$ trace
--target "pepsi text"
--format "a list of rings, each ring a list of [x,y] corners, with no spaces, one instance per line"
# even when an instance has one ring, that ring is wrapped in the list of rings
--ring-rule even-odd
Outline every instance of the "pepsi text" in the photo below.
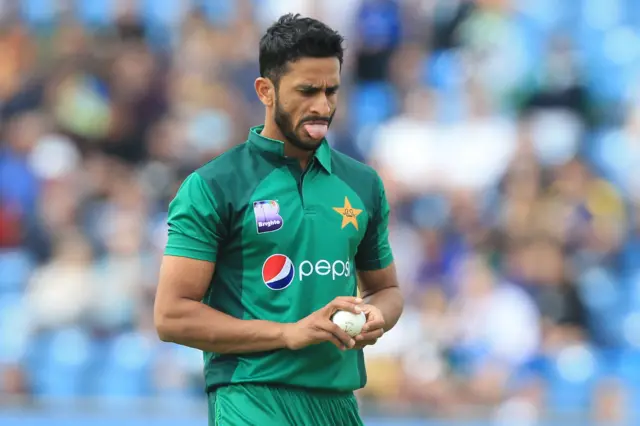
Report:
[[[338,260],[331,262],[327,260],[321,259],[314,264],[310,261],[306,260],[300,263],[298,270],[299,279],[302,283],[305,277],[311,277],[314,273],[321,276],[330,276],[333,281],[338,277],[351,277],[351,270],[349,261],[343,262],[345,261]]]

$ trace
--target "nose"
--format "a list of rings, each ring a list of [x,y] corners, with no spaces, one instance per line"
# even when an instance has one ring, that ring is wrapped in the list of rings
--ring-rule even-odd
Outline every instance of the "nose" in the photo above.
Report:
[[[324,93],[319,93],[314,99],[311,108],[311,114],[320,116],[325,117],[329,116],[331,113],[331,104],[326,94]]]

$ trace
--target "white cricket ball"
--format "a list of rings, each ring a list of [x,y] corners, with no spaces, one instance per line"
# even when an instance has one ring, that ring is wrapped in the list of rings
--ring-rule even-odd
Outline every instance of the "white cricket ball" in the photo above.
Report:
[[[352,337],[359,335],[366,321],[366,317],[364,313],[356,314],[346,311],[339,310],[332,316],[332,321],[348,334]]]

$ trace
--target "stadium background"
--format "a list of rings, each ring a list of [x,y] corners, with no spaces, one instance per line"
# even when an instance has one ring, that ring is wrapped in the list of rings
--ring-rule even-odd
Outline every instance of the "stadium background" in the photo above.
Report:
[[[548,425],[638,424],[640,407],[640,3],[636,0],[153,0],[127,1],[105,0],[3,0],[0,7],[0,423],[5,426],[144,425],[205,424],[200,353],[157,341],[152,324],[153,293],[166,234],[165,214],[168,201],[185,175],[220,151],[244,140],[249,126],[262,123],[263,111],[252,92],[260,33],[283,12],[298,12],[322,19],[348,37],[340,107],[329,140],[338,149],[375,166],[384,178],[392,207],[391,237],[408,306],[399,325],[367,353],[371,383],[360,395],[368,425],[532,425],[544,420]]]

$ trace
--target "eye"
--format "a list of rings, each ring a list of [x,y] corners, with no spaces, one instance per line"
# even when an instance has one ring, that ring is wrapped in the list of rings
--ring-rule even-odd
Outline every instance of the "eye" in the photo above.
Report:
[[[326,91],[326,95],[328,96],[332,96],[338,93],[338,88],[328,88]]]

